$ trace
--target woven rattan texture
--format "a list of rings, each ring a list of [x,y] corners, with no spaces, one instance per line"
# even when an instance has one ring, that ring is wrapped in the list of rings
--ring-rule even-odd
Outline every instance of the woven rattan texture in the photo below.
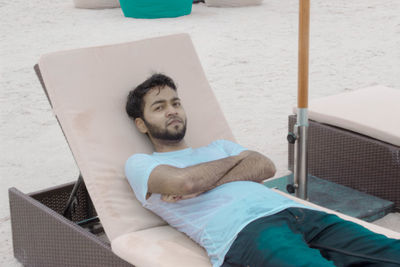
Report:
[[[347,186],[357,190],[363,192],[394,202],[397,210],[400,210],[400,147],[395,146],[360,134],[313,121],[309,121],[308,149],[308,170],[309,174]],[[293,170],[293,161],[294,145],[289,144],[289,152],[288,157],[289,169]],[[289,116],[289,130],[291,132],[296,121],[296,116]]]
[[[62,214],[65,208],[71,193],[73,185],[68,186],[62,186],[51,190],[51,195],[47,192],[42,192],[36,193],[31,195],[31,197],[48,207],[57,213]],[[72,221],[76,222],[96,216],[97,216],[95,209],[91,200],[88,194],[85,184],[82,182],[76,194],[77,198],[77,202],[76,207],[72,215]]]
[[[10,188],[9,193],[11,219],[13,239],[14,255],[24,266],[37,266],[46,267],[69,266],[94,266],[132,266],[115,255],[111,250],[110,245],[98,238],[94,235],[75,224],[31,197],[26,195],[14,188]],[[53,191],[48,191],[49,198],[41,198],[44,199],[51,199],[50,203],[54,203],[57,198],[50,195],[57,195],[61,192],[58,188]],[[65,196],[61,199],[65,203]],[[41,194],[46,194],[46,192],[41,192]],[[62,205],[57,203],[55,206]]]

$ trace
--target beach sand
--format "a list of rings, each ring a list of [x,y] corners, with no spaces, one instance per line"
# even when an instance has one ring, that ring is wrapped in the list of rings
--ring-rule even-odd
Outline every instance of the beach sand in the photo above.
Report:
[[[42,54],[63,50],[133,41],[145,38],[184,32],[190,34],[207,76],[230,126],[238,142],[247,148],[259,151],[273,159],[278,169],[277,177],[287,173],[287,117],[296,104],[297,82],[298,0],[266,0],[259,6],[236,8],[211,8],[201,4],[194,5],[191,15],[173,19],[141,20],[123,17],[121,9],[87,10],[74,8],[71,0],[18,0],[10,1],[0,0],[0,124],[0,178],[0,266],[22,266],[13,258],[7,188],[15,187],[26,193],[75,180],[79,173],[62,133],[53,115],[45,95],[32,68]],[[339,0],[333,1],[313,0],[311,6],[310,69],[310,99],[339,93],[377,84],[381,84],[400,89],[400,0]],[[399,232],[400,220],[395,215],[388,226],[396,224]]]

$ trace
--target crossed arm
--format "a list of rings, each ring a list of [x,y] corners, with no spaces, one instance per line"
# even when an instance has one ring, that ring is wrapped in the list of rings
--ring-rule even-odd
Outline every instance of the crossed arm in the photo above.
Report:
[[[160,165],[155,168],[150,175],[148,182],[148,197],[153,193],[158,193],[163,195],[163,200],[173,202],[182,199],[193,197],[201,193],[212,189],[222,184],[234,181],[249,181],[260,182],[271,177],[275,174],[275,167],[272,161],[260,153],[253,151],[244,151],[237,155],[184,168],[179,168],[167,165]]]

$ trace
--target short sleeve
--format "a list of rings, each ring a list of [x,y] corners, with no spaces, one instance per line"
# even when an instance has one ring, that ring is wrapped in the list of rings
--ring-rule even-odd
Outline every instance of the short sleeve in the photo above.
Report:
[[[125,174],[137,198],[143,205],[146,201],[146,196],[148,189],[148,180],[151,173],[156,166],[161,165],[158,161],[149,155],[145,154],[135,154],[128,159],[125,165]]]
[[[217,146],[227,154],[227,156],[235,156],[241,153],[242,152],[247,150],[247,149],[238,144],[231,141],[225,140],[218,140],[213,143]]]

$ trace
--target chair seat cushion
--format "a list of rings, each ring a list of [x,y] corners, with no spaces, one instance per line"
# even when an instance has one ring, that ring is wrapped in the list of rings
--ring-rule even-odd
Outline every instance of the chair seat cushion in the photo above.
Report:
[[[198,245],[181,232],[179,232],[170,226],[160,226],[123,235],[113,240],[111,245],[113,252],[123,259],[134,264],[139,267],[144,266],[172,267],[179,266],[202,267],[210,267],[211,263],[204,249]]]
[[[354,91],[312,100],[309,105],[309,119],[322,123],[324,123],[346,129],[355,132],[395,145],[400,146],[400,120],[399,116],[400,112],[400,90],[393,89],[383,86],[374,86]]]
[[[129,233],[120,236],[114,239],[111,244],[113,252],[120,257],[128,262],[133,263],[138,267],[147,266],[170,267],[182,266],[199,267],[211,267],[211,263],[207,255],[205,250],[190,239],[185,234],[179,232],[170,226],[166,225]],[[304,200],[296,198],[290,195],[274,189],[276,192],[312,208],[319,209],[328,213],[335,214],[342,218],[359,224],[375,232],[391,238],[400,238],[400,233],[395,232],[373,224],[327,209]]]

